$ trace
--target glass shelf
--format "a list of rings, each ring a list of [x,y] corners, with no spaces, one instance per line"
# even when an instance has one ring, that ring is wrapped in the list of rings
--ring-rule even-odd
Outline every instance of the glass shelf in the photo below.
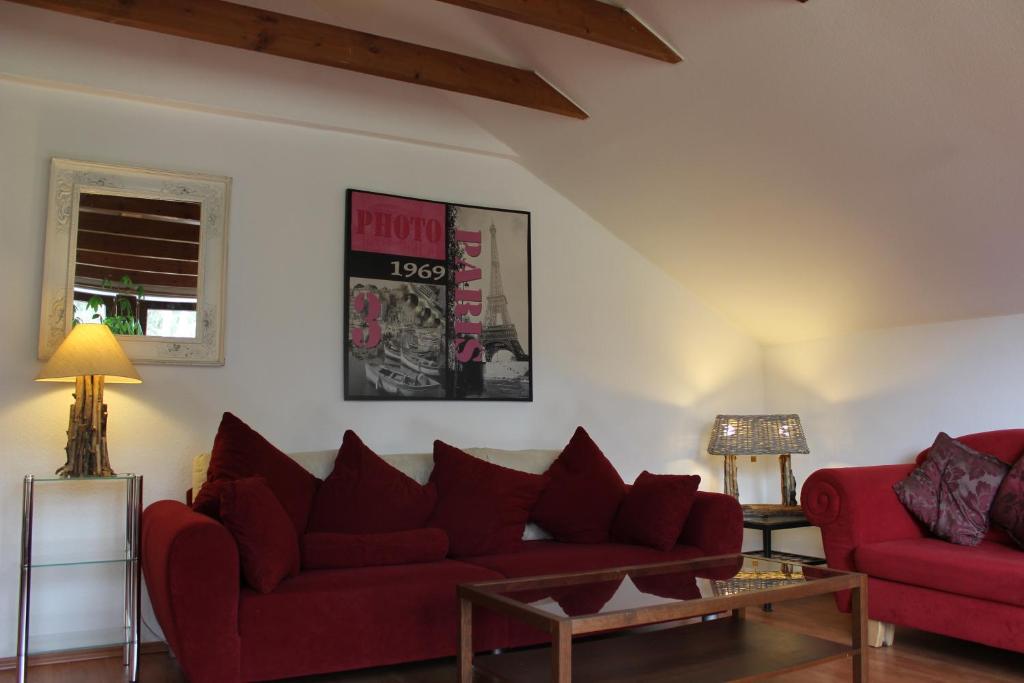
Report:
[[[65,652],[123,645],[126,641],[126,630],[122,627],[113,627],[113,628],[50,634],[31,634],[29,654],[37,654],[51,652]]]
[[[126,563],[135,558],[128,557],[125,552],[121,550],[120,555],[116,556],[112,553],[102,554],[97,554],[91,557],[73,553],[54,553],[40,554],[39,558],[34,557],[30,565],[33,569],[37,568],[71,566]]]
[[[123,473],[107,476],[92,476],[64,477],[57,475],[50,474],[44,475],[31,475],[34,481],[38,483],[43,482],[48,483],[67,482],[98,481],[123,481],[137,478],[138,475],[131,473]]]
[[[27,654],[78,651],[126,645],[126,664],[130,681],[137,681],[139,659],[141,572],[139,557],[143,477],[133,472],[107,476],[65,477],[54,474],[24,476],[22,514],[21,573],[19,595],[17,661],[17,680],[24,681]],[[103,568],[82,573],[88,579],[107,574],[124,574],[123,624],[113,627],[57,633],[30,633],[32,575],[38,568],[81,567],[87,565]],[[96,492],[93,482],[118,482],[124,485],[125,517],[110,530],[103,529],[98,537],[67,536],[70,532],[67,527],[46,516],[44,530],[58,529],[64,537],[44,539],[43,547],[33,552],[33,533],[36,485],[76,481],[88,485],[80,488],[71,486],[43,497],[57,501],[56,513],[81,519],[81,508],[73,497]],[[44,584],[62,585],[64,574],[59,570],[49,569],[39,575]],[[61,602],[59,598],[43,602],[45,615]],[[119,539],[105,536],[123,525],[123,537]],[[58,628],[72,626],[64,620],[53,623]]]

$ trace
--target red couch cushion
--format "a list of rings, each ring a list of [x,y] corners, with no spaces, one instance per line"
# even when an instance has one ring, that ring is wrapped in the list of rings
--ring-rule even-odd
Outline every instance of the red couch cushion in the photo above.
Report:
[[[1009,469],[1006,464],[994,456],[979,452],[941,432],[937,437],[925,461],[906,478],[893,486],[897,496],[910,512],[936,536],[960,545],[975,546],[984,538],[989,526],[989,512],[999,486]]]
[[[611,535],[618,542],[643,544],[662,551],[670,550],[677,543],[695,499],[700,477],[696,475],[657,475],[644,471],[639,475],[621,503],[612,525]]]
[[[566,544],[553,541],[530,541],[522,544],[520,549],[512,552],[465,558],[465,562],[490,569],[510,578],[551,574],[683,560],[700,557],[704,554],[696,547],[679,545],[666,552],[643,546],[611,543],[599,544]]]
[[[560,541],[572,543],[600,543],[609,540],[609,531],[612,521],[626,491],[622,478],[583,428],[579,426],[569,443],[546,472],[550,479],[531,511],[531,519]]]
[[[220,488],[220,519],[237,542],[242,575],[248,585],[262,593],[270,593],[285,577],[297,575],[299,569],[299,547],[296,534],[288,515],[271,491],[264,479],[260,477],[251,477],[227,482]]]
[[[282,582],[274,593],[263,595],[244,588],[240,597],[238,629],[242,639],[242,680],[263,680],[450,656],[457,652],[457,614],[456,585],[463,582],[497,580],[500,575],[480,567],[447,560],[427,564],[335,570],[307,571]],[[496,616],[480,612],[474,622],[474,644],[480,650],[504,646],[506,622]]]
[[[1024,607],[1024,552],[998,543],[984,542],[975,547],[959,546],[936,539],[920,538],[914,539],[887,541],[863,545],[857,548],[854,555],[856,569],[871,576],[956,594]]]
[[[350,534],[369,534],[400,531],[422,527],[431,513],[436,502],[436,488],[432,485],[423,486],[385,461],[365,445],[352,430],[345,432],[332,472],[320,486],[313,500],[307,531],[338,532]]]
[[[307,569],[330,569],[408,564],[439,561],[446,557],[448,550],[448,538],[446,533],[439,529],[426,528],[394,532],[370,534],[349,534],[329,532],[311,532],[304,535],[301,546],[302,568]]]
[[[1024,453],[1024,429],[1006,429],[978,433],[957,437],[957,441],[977,451],[995,456],[1007,464],[1012,466]],[[920,464],[929,456],[931,446],[917,455],[915,463]]]
[[[991,510],[991,521],[1008,531],[1009,535],[1017,545],[1024,549],[1024,458],[1018,460],[1004,479],[998,491]]]
[[[215,482],[257,476],[264,477],[270,489],[287,512],[293,523],[296,533],[300,534],[305,530],[312,502],[319,480],[231,413],[225,411],[215,438],[205,484],[197,495],[193,506],[196,510],[214,517],[218,516],[217,502],[220,496]]]
[[[437,487],[438,501],[427,525],[443,529],[448,533],[451,555],[456,557],[514,550],[521,545],[523,532],[531,508],[546,483],[546,476],[521,472],[486,462],[440,441],[434,441],[434,467],[429,481]]]

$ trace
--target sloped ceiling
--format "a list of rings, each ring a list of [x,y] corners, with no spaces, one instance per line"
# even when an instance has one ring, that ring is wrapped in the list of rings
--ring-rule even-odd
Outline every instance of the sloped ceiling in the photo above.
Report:
[[[1024,312],[1024,3],[1019,0],[751,0],[624,0],[624,4],[680,52],[686,61],[673,65],[429,0],[241,0],[254,5],[537,70],[591,114],[582,122],[478,99],[346,74],[344,83],[376,83],[381,97],[403,100],[442,120],[435,103],[442,100],[463,129],[488,136],[484,153],[513,153],[520,162],[763,343],[780,343],[865,329]],[[297,64],[281,69],[310,72],[321,87],[334,83],[321,67]],[[243,55],[234,64],[268,64],[264,55]],[[197,45],[174,53],[220,51],[229,49]],[[146,49],[177,38],[145,36]],[[448,126],[444,144],[452,145],[460,128]],[[95,31],[133,31],[107,25]]]

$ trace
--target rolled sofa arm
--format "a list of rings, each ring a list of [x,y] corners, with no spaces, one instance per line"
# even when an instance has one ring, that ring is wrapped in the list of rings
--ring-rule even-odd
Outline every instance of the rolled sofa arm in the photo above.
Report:
[[[698,547],[708,556],[738,553],[741,549],[743,538],[743,515],[741,506],[737,500],[731,496],[719,493],[698,491],[695,501],[687,519],[679,540],[680,544]]]
[[[914,464],[878,466],[824,469],[814,472],[804,483],[801,493],[801,504],[809,521],[820,528],[824,550],[829,567],[842,570],[858,571],[853,558],[856,548],[866,543],[922,537],[922,529],[898,499],[892,486],[907,476],[914,468]],[[849,592],[837,594],[837,605],[844,611],[849,611]]]
[[[215,520],[195,512],[178,501],[164,500],[153,503],[145,509],[142,519],[141,538],[142,567],[153,608],[167,641],[191,683],[237,683],[240,679],[240,639],[238,631],[238,613],[240,578],[237,545],[228,531]]]

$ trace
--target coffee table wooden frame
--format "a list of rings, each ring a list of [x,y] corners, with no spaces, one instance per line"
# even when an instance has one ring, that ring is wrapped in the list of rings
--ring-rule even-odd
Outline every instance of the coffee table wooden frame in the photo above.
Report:
[[[475,671],[485,679],[506,681],[515,679],[475,665],[472,641],[473,606],[478,606],[519,620],[550,634],[552,645],[550,653],[550,681],[569,683],[572,679],[572,655],[573,637],[727,612],[731,612],[733,623],[714,627],[713,637],[720,646],[722,638],[742,637],[746,629],[755,626],[760,629],[778,629],[772,625],[745,624],[745,608],[847,590],[852,590],[852,613],[851,646],[833,644],[820,652],[807,648],[792,662],[780,661],[777,655],[772,658],[776,667],[769,671],[737,670],[736,677],[727,680],[756,680],[838,659],[853,658],[853,681],[864,683],[868,681],[867,655],[867,575],[826,569],[832,576],[795,584],[731,595],[694,599],[578,617],[557,616],[501,594],[510,590],[531,590],[613,580],[628,572],[632,577],[676,571],[691,571],[720,566],[731,561],[739,563],[745,558],[771,562],[762,557],[738,554],[674,562],[525,578],[461,584],[457,589],[460,615],[459,626],[458,674],[460,683],[472,683]],[[696,681],[709,674],[708,666],[690,653],[685,654],[687,660],[675,664],[690,669],[686,673]],[[615,656],[629,656],[628,635],[603,650]],[[693,630],[692,637],[716,622],[680,627]],[[517,657],[524,653],[490,655],[485,658]],[[793,634],[794,638],[822,643],[820,639]],[[529,651],[529,657],[544,657],[542,651]],[[722,681],[720,669],[713,678]]]

